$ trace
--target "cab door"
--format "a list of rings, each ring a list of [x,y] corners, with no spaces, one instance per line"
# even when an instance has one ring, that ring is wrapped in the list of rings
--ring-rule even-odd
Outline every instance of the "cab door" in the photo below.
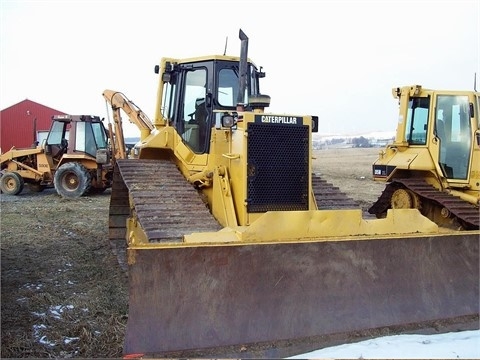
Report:
[[[439,94],[436,98],[435,127],[435,133],[439,143],[439,154],[438,161],[443,174],[448,179],[454,182],[458,181],[463,182],[468,181],[472,152],[472,130],[470,108],[468,95],[447,95]]]

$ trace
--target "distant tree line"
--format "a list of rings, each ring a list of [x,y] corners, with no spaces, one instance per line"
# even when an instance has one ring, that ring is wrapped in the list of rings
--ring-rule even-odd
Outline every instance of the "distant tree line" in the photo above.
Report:
[[[353,147],[359,148],[360,147],[372,147],[372,145],[369,140],[362,136],[358,137],[352,138],[351,143],[352,141]]]
[[[347,139],[343,138],[334,138],[332,139],[327,140],[324,142],[328,145],[332,145],[337,144],[347,143]]]
[[[368,139],[362,136],[358,137],[351,138],[336,138],[330,139],[324,142],[328,145],[342,144],[343,143],[352,144],[354,148],[355,147],[372,147],[372,145]]]
[[[358,137],[341,137],[322,140],[317,140],[313,139],[312,143],[313,149],[322,149],[323,147],[334,146],[339,145],[349,147],[360,148],[383,147],[395,140],[394,137],[388,139],[366,138],[363,135]]]

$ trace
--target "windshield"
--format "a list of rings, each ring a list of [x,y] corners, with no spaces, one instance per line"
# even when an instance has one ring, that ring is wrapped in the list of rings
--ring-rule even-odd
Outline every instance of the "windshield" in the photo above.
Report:
[[[103,148],[107,148],[107,136],[106,131],[102,123],[92,123],[92,128],[97,148],[99,149]]]
[[[405,130],[405,137],[409,144],[414,145],[425,145],[427,140],[427,130],[429,111],[430,98],[428,97],[426,98],[412,98],[409,103],[409,106],[407,116],[407,122]]]
[[[57,121],[53,122],[52,127],[48,136],[47,140],[47,144],[54,145],[60,145],[62,142],[63,137],[64,139],[64,123],[60,121]]]
[[[226,107],[232,107],[236,106],[237,96],[239,88],[238,72],[233,68],[224,68],[219,71],[219,75],[218,94],[217,98],[220,105]]]
[[[224,68],[219,71],[219,75],[217,99],[220,106],[227,107],[235,107],[237,102],[239,88],[238,67],[235,66],[230,68]],[[255,66],[249,65],[249,76],[245,90],[243,103],[248,104],[248,94],[259,94],[258,84],[258,80],[256,76],[256,71]]]

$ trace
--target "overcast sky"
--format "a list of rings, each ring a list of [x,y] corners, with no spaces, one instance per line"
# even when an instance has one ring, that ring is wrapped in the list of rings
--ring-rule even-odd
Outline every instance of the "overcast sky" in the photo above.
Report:
[[[391,87],[420,84],[428,88],[473,90],[475,73],[480,84],[480,1],[476,0],[330,1],[281,0],[203,1],[199,0],[147,1],[68,0],[54,1],[30,0],[1,0],[0,78],[0,108],[4,109],[26,98],[67,113],[108,116],[102,93],[105,88],[122,91],[153,119],[158,78],[153,69],[162,57],[187,57],[223,53],[228,38],[227,55],[240,55],[238,31],[241,27],[249,38],[249,57],[267,73],[261,86],[262,92],[271,96],[271,106],[267,111],[300,115],[318,115],[320,119],[320,133],[359,134],[374,131],[395,131],[397,119],[397,104],[391,94]]]

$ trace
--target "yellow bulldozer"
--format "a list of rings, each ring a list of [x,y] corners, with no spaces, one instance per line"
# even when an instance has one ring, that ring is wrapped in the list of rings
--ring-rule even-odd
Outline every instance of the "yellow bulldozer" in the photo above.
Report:
[[[480,93],[472,91],[443,91],[426,89],[419,85],[393,88],[393,96],[399,100],[399,117],[395,141],[382,150],[378,159],[373,165],[373,180],[387,182],[388,184],[378,200],[368,211],[382,218],[390,208],[415,208],[440,226],[455,229],[479,229],[480,219],[479,211],[480,191],[480,119],[479,115]]]
[[[155,70],[160,76],[152,131],[143,132],[132,159],[119,159],[115,165],[109,213],[109,239],[121,265],[129,272],[129,311],[124,346],[125,357],[284,357],[321,347],[333,339],[350,339],[359,334],[375,334],[379,331],[397,332],[442,326],[450,329],[467,324],[478,328],[479,296],[479,230],[445,228],[426,217],[416,208],[391,208],[380,218],[364,215],[350,198],[312,172],[312,133],[318,131],[319,120],[316,116],[266,112],[271,97],[260,93],[260,81],[266,74],[248,58],[248,36],[240,29],[240,56],[216,55],[185,59],[163,58]],[[478,98],[469,98],[473,103],[470,117],[478,125]]]
[[[0,162],[2,174],[0,181],[0,188],[4,194],[17,195],[21,193],[26,183],[31,191],[39,192],[48,187],[54,187],[59,195],[66,198],[73,198],[97,192],[102,192],[111,186],[113,174],[113,160],[110,141],[111,137],[98,116],[84,115],[53,115],[52,124],[46,140],[40,145],[30,148],[14,148],[0,155]]]

